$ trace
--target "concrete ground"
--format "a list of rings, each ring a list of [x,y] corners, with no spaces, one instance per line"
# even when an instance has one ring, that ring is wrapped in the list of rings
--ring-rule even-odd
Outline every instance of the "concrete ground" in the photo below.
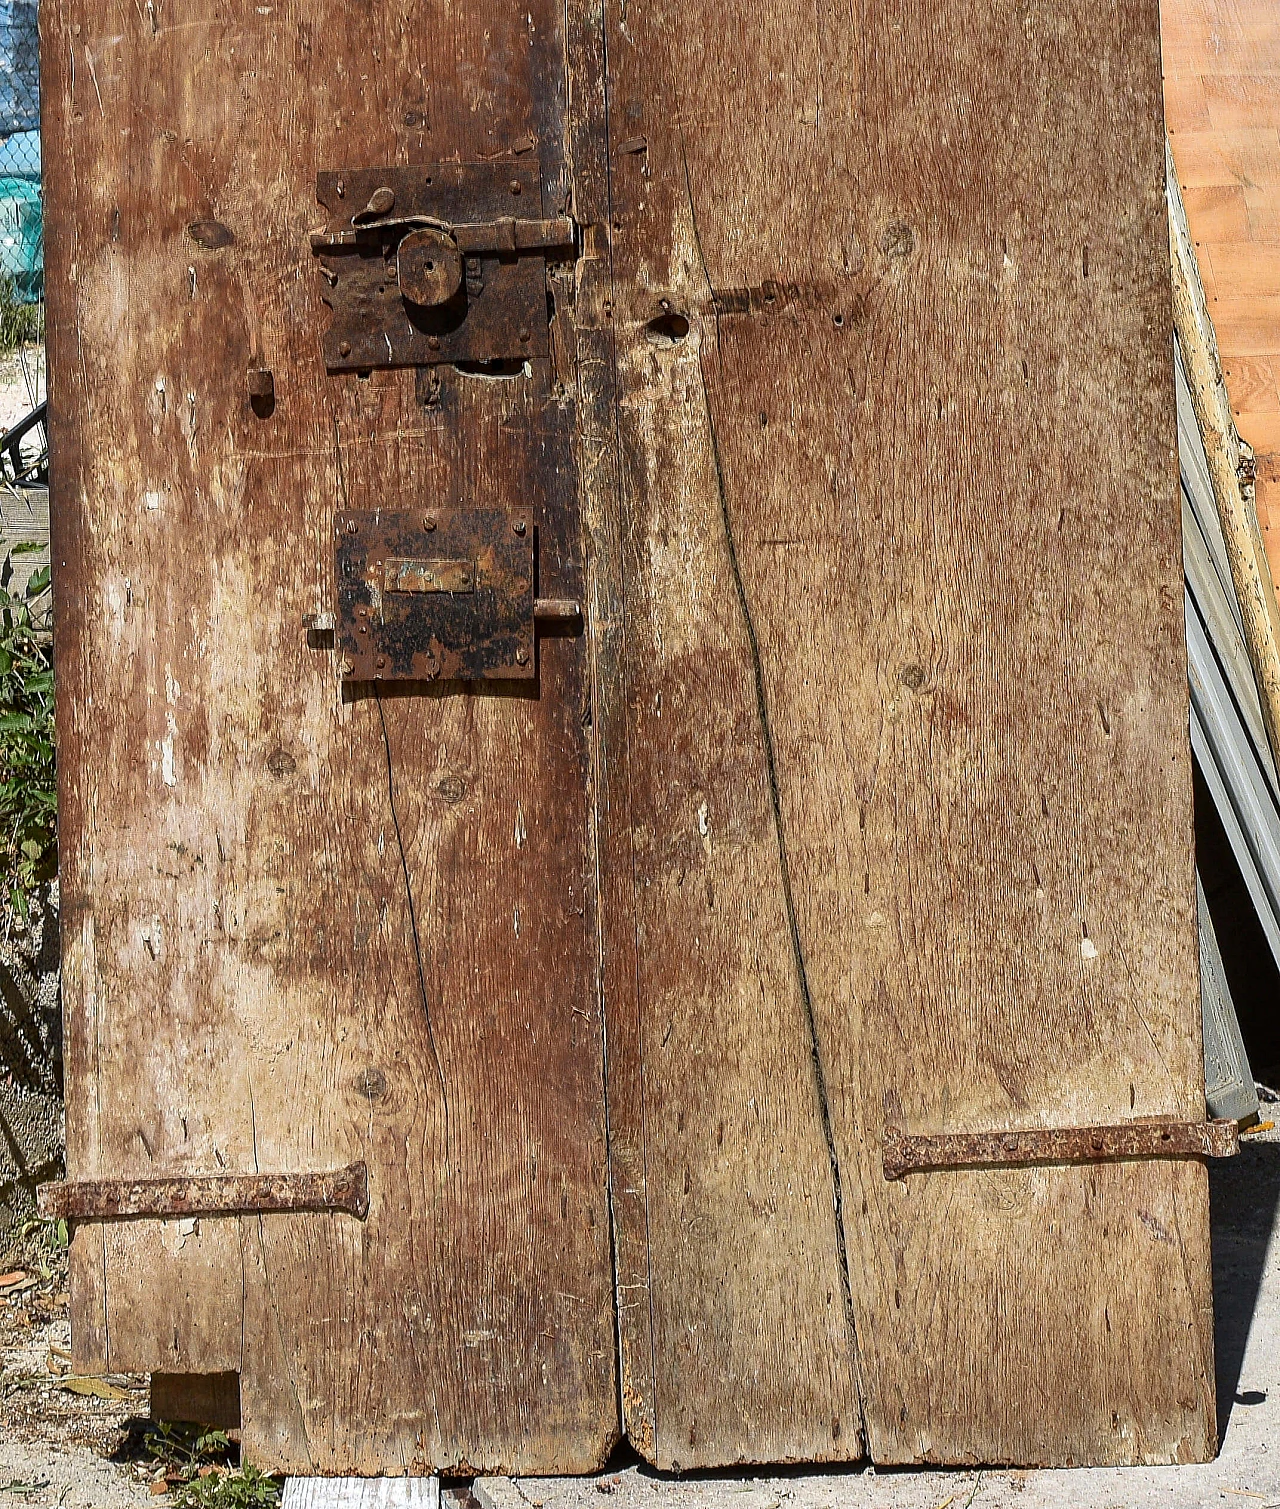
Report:
[[[0,357],[0,431],[7,430],[27,415],[45,396],[45,355],[43,346],[30,346]]]
[[[1222,1452],[1210,1465],[1168,1468],[963,1472],[853,1469],[746,1474],[708,1474],[672,1479],[633,1465],[589,1479],[482,1479],[471,1486],[480,1509],[599,1509],[606,1500],[612,1509],[913,1509],[1153,1509],[1194,1509],[1212,1505],[1280,1509],[1280,1131],[1246,1137],[1239,1159],[1211,1167],[1219,1399],[1224,1435]],[[146,1413],[145,1379],[111,1379],[113,1399],[73,1394],[67,1391],[65,1295],[44,1292],[42,1304],[31,1303],[37,1286],[6,1301],[0,1292],[0,1509],[21,1505],[91,1509],[164,1502],[150,1490],[155,1470],[139,1459],[137,1419]],[[445,1490],[445,1503],[469,1504],[470,1494]]]

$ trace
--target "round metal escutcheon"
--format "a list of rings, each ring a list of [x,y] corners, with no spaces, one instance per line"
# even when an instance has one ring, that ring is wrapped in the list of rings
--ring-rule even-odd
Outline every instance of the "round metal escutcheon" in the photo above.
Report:
[[[454,296],[461,284],[463,273],[462,257],[456,244],[446,232],[430,228],[422,228],[409,233],[400,243],[397,255],[398,279],[401,292],[406,299],[420,306],[437,306],[445,303]]]

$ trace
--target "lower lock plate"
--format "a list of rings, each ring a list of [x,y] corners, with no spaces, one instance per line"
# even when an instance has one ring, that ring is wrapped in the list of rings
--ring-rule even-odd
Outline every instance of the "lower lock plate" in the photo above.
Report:
[[[534,524],[528,509],[430,509],[416,510],[341,510],[335,519],[338,605],[336,639],[344,678],[348,681],[526,679],[536,675],[534,607]]]

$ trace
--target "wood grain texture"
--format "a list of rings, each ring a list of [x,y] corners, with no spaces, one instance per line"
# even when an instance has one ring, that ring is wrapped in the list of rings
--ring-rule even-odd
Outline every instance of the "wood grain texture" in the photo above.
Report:
[[[573,468],[574,391],[555,355],[504,381],[450,371],[417,402],[413,372],[327,378],[317,348],[326,321],[307,237],[320,222],[315,172],[348,164],[530,157],[541,162],[545,213],[566,204],[564,32],[559,7],[338,5],[56,0],[42,12],[49,245],[52,441],[56,460],[60,780],[70,1176],[138,1177],[369,1164],[370,1218],[304,1214],[77,1230],[71,1259],[77,1364],[241,1375],[246,1456],[285,1472],[584,1471],[604,1458],[618,1433],[587,766],[587,656],[581,637],[544,636],[537,692],[412,690],[343,700],[332,654],[309,647],[302,616],[333,608],[332,521],[336,507],[522,505],[536,511],[543,593],[580,599],[582,550]],[[250,366],[274,372],[275,415],[260,420],[247,401]],[[571,299],[556,304],[553,351],[573,350]],[[227,227],[210,248],[185,229],[200,220]]]
[[[608,76],[625,625],[615,741],[629,747],[637,995],[609,1014],[610,1083],[639,1081],[643,1103],[611,1104],[611,1136],[642,1147],[646,1202],[616,1204],[620,1252],[644,1232],[651,1325],[622,1330],[624,1377],[653,1382],[636,1409],[654,1422],[649,1455],[663,1466],[857,1454],[863,1434],[876,1461],[1103,1463],[1205,1459],[1215,1448],[1206,1179],[1197,1163],[945,1172],[887,1186],[878,1159],[886,1119],[919,1133],[1203,1116],[1157,19],[1154,5],[888,4],[839,12],[655,2],[610,15]]]

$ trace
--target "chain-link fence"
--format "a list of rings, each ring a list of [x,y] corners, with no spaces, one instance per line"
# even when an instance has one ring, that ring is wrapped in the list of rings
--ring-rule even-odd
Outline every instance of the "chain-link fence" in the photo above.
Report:
[[[43,296],[43,231],[39,121],[39,50],[36,0],[0,0],[0,281],[18,303],[37,303]]]

